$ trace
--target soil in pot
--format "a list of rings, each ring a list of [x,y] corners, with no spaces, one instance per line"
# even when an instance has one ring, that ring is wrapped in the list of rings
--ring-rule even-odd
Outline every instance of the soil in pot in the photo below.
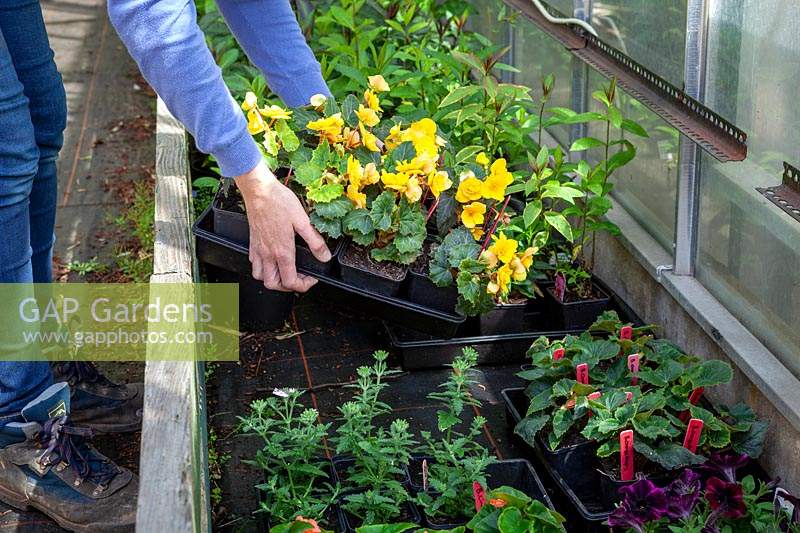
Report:
[[[405,278],[407,269],[400,265],[390,262],[380,262],[373,260],[370,254],[371,249],[363,247],[351,242],[345,247],[340,255],[341,275],[345,282],[366,290],[389,296],[395,296],[399,291],[402,282]]]
[[[409,271],[408,296],[410,301],[431,308],[450,313],[454,312],[458,297],[457,286],[453,285],[446,287],[437,287],[428,276],[430,260],[438,245],[430,241],[426,241],[423,245],[423,254],[410,266]]]
[[[591,299],[578,299],[575,294],[566,293],[564,301],[560,301],[556,296],[554,287],[546,287],[545,296],[549,300],[552,311],[560,320],[563,329],[569,331],[586,329],[594,322],[599,315],[610,306],[610,297],[593,283],[591,294],[598,297]]]

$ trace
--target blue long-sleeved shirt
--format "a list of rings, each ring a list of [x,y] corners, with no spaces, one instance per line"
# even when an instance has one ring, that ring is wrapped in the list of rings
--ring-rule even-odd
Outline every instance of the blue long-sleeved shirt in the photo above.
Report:
[[[223,82],[220,69],[215,63],[196,20],[196,10],[192,0],[108,0],[110,19],[146,79],[165,102],[168,108],[193,136],[200,151],[214,155],[224,176],[237,176],[254,168],[262,156],[247,129],[245,118]],[[217,0],[217,4],[232,31],[253,64],[263,71],[272,90],[279,95],[287,106],[293,107],[307,104],[311,96],[320,93],[328,95],[329,91],[321,75],[320,67],[307,44],[288,0]]]

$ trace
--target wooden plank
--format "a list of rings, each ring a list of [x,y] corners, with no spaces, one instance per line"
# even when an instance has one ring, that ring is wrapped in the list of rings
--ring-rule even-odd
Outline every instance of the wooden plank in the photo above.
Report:
[[[187,533],[208,530],[205,455],[197,444],[204,441],[202,433],[205,426],[199,422],[199,395],[198,362],[148,361],[146,365],[144,407],[141,443],[140,480],[136,530],[141,533],[162,532]],[[193,279],[193,253],[190,227],[189,196],[190,188],[186,138],[184,130],[159,98],[157,106],[154,270],[150,283],[191,283]]]

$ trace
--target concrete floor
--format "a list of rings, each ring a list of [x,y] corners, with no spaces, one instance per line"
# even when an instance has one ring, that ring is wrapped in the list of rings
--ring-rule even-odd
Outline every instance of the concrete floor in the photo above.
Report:
[[[96,257],[102,262],[110,262],[113,258],[118,240],[123,237],[110,222],[123,210],[135,180],[149,179],[155,160],[154,124],[155,120],[155,99],[152,92],[140,78],[136,66],[117,37],[108,20],[105,0],[41,0],[52,49],[66,87],[68,103],[68,124],[59,163],[59,193],[54,266],[57,279],[76,279],[65,274],[63,267],[71,261],[84,261]],[[62,530],[39,512],[18,512],[0,503],[0,531],[49,533]],[[98,449],[119,463],[133,470],[138,470],[138,434],[119,437],[105,437],[96,439]],[[103,369],[111,378],[122,382],[141,381],[142,364],[106,364]]]

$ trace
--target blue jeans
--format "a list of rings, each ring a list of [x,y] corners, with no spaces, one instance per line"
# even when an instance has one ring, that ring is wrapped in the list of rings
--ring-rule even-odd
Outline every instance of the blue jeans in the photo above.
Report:
[[[0,283],[46,283],[52,281],[52,264],[57,186],[56,159],[63,143],[63,134],[66,124],[66,98],[62,79],[56,68],[38,0],[0,0]],[[46,362],[0,362],[0,426],[4,417],[14,414],[52,383],[52,374]]]

